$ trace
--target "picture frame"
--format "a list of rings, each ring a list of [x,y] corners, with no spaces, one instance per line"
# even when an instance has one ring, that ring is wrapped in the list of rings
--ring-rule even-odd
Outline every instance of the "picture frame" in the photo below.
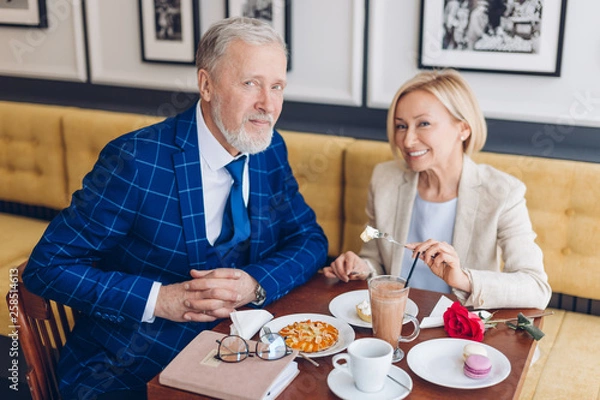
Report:
[[[29,28],[48,28],[48,23],[46,9],[46,0],[0,0],[0,26],[20,27]]]
[[[142,62],[191,65],[195,65],[195,55],[199,39],[199,12],[198,1],[194,0],[139,0],[140,41]]]
[[[551,76],[556,77],[560,76],[567,0],[515,0],[510,2],[506,0],[421,0],[420,31],[418,65],[419,69],[432,69],[451,68],[468,71]]]
[[[286,43],[288,50],[288,61],[287,66],[288,72],[291,68],[292,62],[291,56],[292,52],[291,39],[291,0],[226,0],[226,17],[242,16],[260,19],[271,24],[276,31],[280,34]]]

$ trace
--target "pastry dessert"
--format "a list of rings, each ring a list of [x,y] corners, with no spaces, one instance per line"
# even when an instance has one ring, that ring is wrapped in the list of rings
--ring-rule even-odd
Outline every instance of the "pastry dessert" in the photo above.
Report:
[[[470,378],[477,379],[482,379],[488,376],[491,370],[492,366],[491,362],[488,357],[479,354],[475,354],[467,357],[465,361],[463,370],[465,375]]]
[[[361,234],[360,237],[363,242],[368,242],[373,239],[377,238],[378,236],[379,231],[376,229],[372,227],[367,225],[365,229]]]
[[[372,319],[371,310],[370,304],[368,300],[365,300],[355,306],[356,308],[357,314],[360,319],[366,322],[371,323],[372,323]]]
[[[487,351],[485,347],[479,344],[475,343],[471,343],[464,346],[463,351],[463,360],[465,360],[466,362],[467,357],[474,354],[482,355],[487,357]]]
[[[295,322],[284,327],[278,333],[283,336],[288,347],[307,353],[312,353],[328,349],[338,341],[339,332],[334,326],[326,322],[306,320],[306,321]]]

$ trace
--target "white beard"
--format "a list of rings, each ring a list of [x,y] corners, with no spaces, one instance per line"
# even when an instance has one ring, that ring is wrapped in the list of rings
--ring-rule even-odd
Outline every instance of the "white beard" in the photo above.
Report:
[[[212,117],[219,130],[220,130],[229,144],[242,153],[255,154],[262,152],[270,145],[273,134],[273,119],[271,115],[262,113],[249,115],[244,117],[239,128],[235,131],[226,130],[221,118],[221,102],[219,96],[214,96],[214,106],[212,109]],[[244,125],[251,119],[258,120],[265,120],[269,121],[269,127],[255,136],[251,135],[244,129]]]

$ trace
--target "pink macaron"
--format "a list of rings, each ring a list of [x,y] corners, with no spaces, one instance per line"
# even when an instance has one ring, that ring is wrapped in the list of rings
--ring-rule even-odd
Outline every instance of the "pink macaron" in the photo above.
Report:
[[[490,359],[488,357],[481,355],[475,354],[467,357],[464,364],[464,373],[467,377],[475,379],[480,379],[484,378],[488,376],[491,370],[492,366]]]

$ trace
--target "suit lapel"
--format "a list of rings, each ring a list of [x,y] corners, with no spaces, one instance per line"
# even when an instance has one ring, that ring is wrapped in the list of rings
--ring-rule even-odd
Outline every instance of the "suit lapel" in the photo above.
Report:
[[[417,188],[418,173],[408,172],[401,175],[403,178],[398,187],[397,198],[396,205],[397,203],[393,235],[400,243],[405,243],[408,236],[412,214],[412,211]],[[391,272],[392,275],[399,275],[401,271],[404,250],[404,247],[394,245],[393,250],[391,264],[392,265]]]
[[[205,226],[203,193],[201,177],[196,118],[196,107],[192,107],[175,119],[175,136],[176,144],[181,148],[181,152],[173,154],[173,160],[177,187],[179,195],[184,237],[186,245],[190,268],[198,268],[206,261],[205,252],[207,244]]]
[[[469,265],[469,261],[467,258],[472,241],[473,229],[476,219],[479,203],[479,190],[477,189],[480,184],[480,179],[476,165],[466,153],[463,159],[463,169],[459,186],[455,225],[453,236],[453,245],[463,265]]]
[[[264,216],[263,214],[268,211],[268,204],[269,198],[263,195],[261,195],[265,189],[263,186],[266,181],[266,168],[265,164],[264,153],[249,156],[249,161],[248,166],[249,170],[250,192],[248,204],[251,230],[250,239],[250,250],[249,259],[250,263],[254,263],[258,261],[260,250],[260,245],[261,241],[257,239],[265,236],[266,224],[260,222],[268,219],[268,215]]]

